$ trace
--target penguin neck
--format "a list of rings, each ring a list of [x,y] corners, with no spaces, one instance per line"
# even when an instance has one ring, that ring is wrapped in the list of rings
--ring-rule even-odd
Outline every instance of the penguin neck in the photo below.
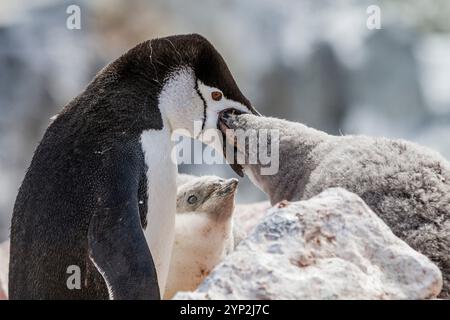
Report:
[[[189,67],[185,67],[181,66],[170,73],[166,79],[158,98],[158,103],[161,114],[165,117],[172,133],[176,130],[178,134],[192,136],[195,131],[195,120],[201,121],[204,114],[204,104],[196,89],[197,87],[197,81],[193,70]]]
[[[271,204],[273,205],[283,200],[293,201],[300,200],[303,195],[305,187],[309,179],[310,173],[316,168],[316,162],[314,155],[316,148],[320,146],[324,141],[328,141],[334,137],[299,123],[284,122],[279,121],[285,128],[278,126],[278,120],[274,119],[268,119],[268,123],[279,129],[280,134],[278,158],[278,170],[273,174],[262,174],[262,164],[244,165],[244,170],[254,184],[269,196]]]

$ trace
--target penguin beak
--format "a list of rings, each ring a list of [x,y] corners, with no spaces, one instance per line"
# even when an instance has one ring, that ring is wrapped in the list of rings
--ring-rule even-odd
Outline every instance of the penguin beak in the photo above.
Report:
[[[235,193],[236,190],[238,185],[238,180],[234,178],[231,178],[222,183],[222,185],[221,187],[218,191],[218,195],[223,196],[227,196]]]
[[[241,177],[244,177],[243,166],[237,163],[237,149],[235,145],[229,143],[226,137],[226,130],[229,129],[228,122],[230,115],[238,115],[244,113],[236,109],[225,109],[220,112],[218,117],[218,121],[217,128],[221,131],[223,140],[223,154],[226,158],[226,148],[233,148],[234,152],[233,153],[234,157],[233,161],[229,164],[235,173]],[[256,112],[256,110],[253,111]]]
[[[254,115],[258,116],[262,116],[261,113],[260,113],[255,109],[253,107],[249,107],[250,112]]]
[[[234,178],[230,178],[232,179],[228,179],[225,184],[227,188],[234,192],[237,188],[239,182],[238,179]]]

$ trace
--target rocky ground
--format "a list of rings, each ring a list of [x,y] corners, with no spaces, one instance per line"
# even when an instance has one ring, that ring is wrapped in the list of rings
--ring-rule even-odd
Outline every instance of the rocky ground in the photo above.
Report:
[[[204,281],[195,292],[180,292],[173,299],[377,299],[428,299],[438,297],[442,287],[442,275],[439,269],[425,256],[415,251],[404,242],[395,236],[384,223],[358,196],[343,189],[330,189],[309,200],[297,202],[282,202],[273,207],[267,202],[237,206],[235,214],[235,223],[248,234],[232,253],[225,258]],[[6,299],[6,290],[9,248],[9,243],[0,244],[0,299]]]
[[[218,265],[195,292],[178,293],[174,299],[383,299],[424,299],[437,297],[442,287],[442,276],[440,270],[425,256],[415,251],[394,235],[384,222],[373,213],[359,197],[342,189],[330,189],[307,201],[291,203],[281,203],[269,210],[268,214],[224,261]]]

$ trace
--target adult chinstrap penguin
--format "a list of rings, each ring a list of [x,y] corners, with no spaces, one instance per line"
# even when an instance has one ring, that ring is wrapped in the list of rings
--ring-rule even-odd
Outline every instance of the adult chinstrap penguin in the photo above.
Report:
[[[235,108],[244,112],[256,112],[238,88],[222,57],[206,39],[198,35],[182,35],[146,41],[138,45],[100,71],[84,91],[67,105],[49,126],[35,153],[19,191],[14,208],[11,231],[11,252],[9,282],[9,295],[11,299],[154,299],[162,297],[168,270],[173,239],[176,195],[176,167],[170,157],[171,144],[170,135],[175,129],[184,129],[192,133],[195,120],[202,123],[202,129],[215,128],[217,124],[217,113],[226,108]],[[81,288],[70,288],[67,284],[69,267],[79,268],[81,276]]]

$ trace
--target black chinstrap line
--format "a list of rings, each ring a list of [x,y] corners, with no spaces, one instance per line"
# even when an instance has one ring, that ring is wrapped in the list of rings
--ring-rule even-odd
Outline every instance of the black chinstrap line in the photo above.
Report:
[[[207,106],[206,101],[199,89],[197,81],[196,81],[195,85],[195,89],[198,94],[200,97],[202,101],[204,106],[203,115],[202,129],[200,130],[203,132],[206,122],[207,114],[206,110]]]

